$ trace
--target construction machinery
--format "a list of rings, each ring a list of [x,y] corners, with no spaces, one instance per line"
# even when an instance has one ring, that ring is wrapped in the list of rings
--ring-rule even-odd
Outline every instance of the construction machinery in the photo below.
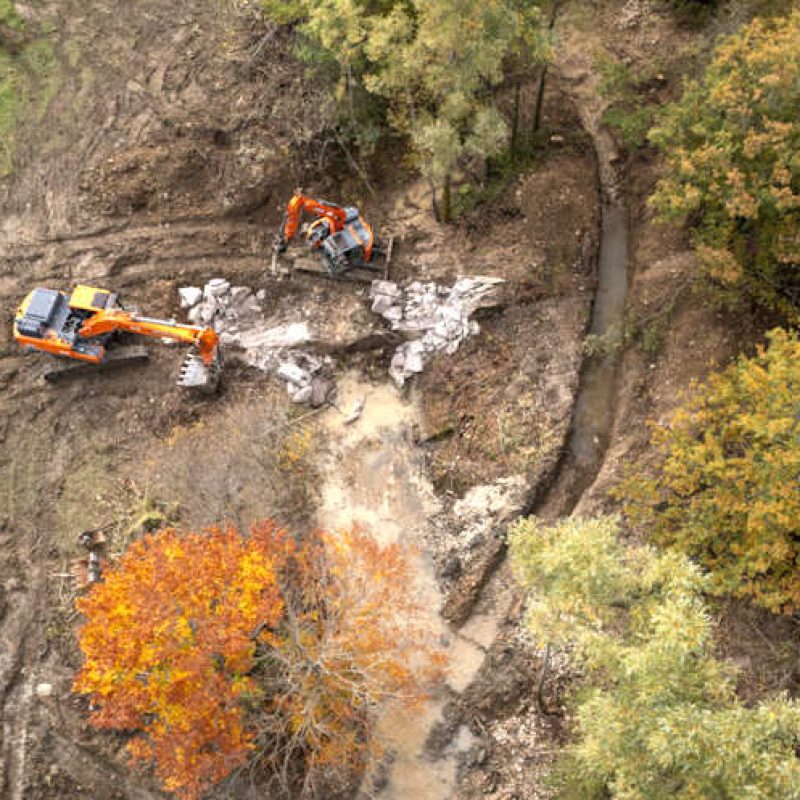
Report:
[[[147,351],[142,347],[109,347],[118,333],[127,333],[193,344],[194,349],[182,363],[177,383],[180,387],[209,392],[216,390],[221,369],[221,357],[217,335],[213,328],[194,326],[142,316],[123,308],[116,294],[106,290],[79,284],[70,294],[47,288],[36,288],[27,295],[16,312],[13,331],[15,340],[23,347],[70,359],[73,363],[54,366],[45,373],[45,378],[51,383],[66,375],[84,374],[147,360]]]
[[[376,243],[373,229],[361,216],[358,208],[354,206],[339,206],[329,201],[316,199],[304,195],[298,188],[287,204],[280,230],[276,238],[274,247],[273,272],[277,272],[277,256],[285,252],[299,229],[303,215],[307,213],[317,218],[306,227],[305,238],[309,249],[319,254],[319,268],[312,262],[298,260],[294,268],[312,272],[321,272],[335,278],[346,278],[360,280],[371,280],[377,277],[386,278],[391,258],[393,239],[385,249]]]

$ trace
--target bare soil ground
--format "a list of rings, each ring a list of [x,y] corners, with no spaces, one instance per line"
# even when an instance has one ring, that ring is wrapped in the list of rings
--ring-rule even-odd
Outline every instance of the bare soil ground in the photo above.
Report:
[[[96,0],[43,7],[39,13],[51,24],[60,68],[59,90],[44,117],[21,138],[15,171],[3,186],[0,234],[0,387],[0,489],[3,499],[0,521],[0,688],[2,699],[2,769],[0,785],[8,798],[142,798],[160,796],[151,778],[128,773],[121,750],[125,737],[95,735],[84,723],[84,701],[68,693],[75,665],[72,560],[82,555],[76,536],[81,530],[104,526],[112,553],[144,528],[167,523],[203,524],[223,516],[244,522],[255,515],[278,514],[300,523],[316,499],[300,489],[313,482],[306,473],[287,497],[269,491],[276,475],[253,467],[260,449],[279,450],[281,442],[268,429],[261,439],[241,433],[265,430],[265,418],[291,422],[281,388],[242,366],[229,370],[220,396],[200,401],[179,394],[173,382],[181,351],[154,345],[150,363],[137,369],[76,379],[52,388],[41,383],[42,358],[18,352],[11,338],[11,320],[19,300],[35,285],[67,288],[79,281],[112,288],[150,315],[177,314],[176,287],[218,276],[252,286],[268,286],[268,313],[312,308],[330,341],[341,343],[374,325],[356,288],[337,284],[267,283],[268,252],[282,203],[298,183],[328,195],[334,185],[312,144],[320,133],[319,100],[277,35],[255,24],[247,5],[203,0],[117,4]],[[487,382],[510,377],[524,357],[537,381],[546,370],[556,392],[560,374],[574,387],[578,343],[592,284],[579,257],[586,233],[594,223],[595,199],[589,148],[574,131],[562,144],[543,150],[536,174],[512,188],[487,219],[470,221],[473,229],[440,227],[429,219],[429,202],[419,184],[400,185],[370,206],[370,220],[408,237],[398,250],[397,275],[447,281],[462,273],[502,274],[542,305],[534,317],[559,321],[569,354],[551,365],[552,340],[538,342],[524,306],[510,306],[487,326],[462,363],[499,339],[513,345],[513,360],[487,370]],[[350,365],[386,380],[381,353],[349,356]],[[563,241],[555,241],[548,229],[563,211],[571,221]],[[555,125],[573,126],[575,117],[560,117],[563,97],[549,99]],[[514,447],[527,447],[528,430],[518,425]],[[35,688],[44,682],[53,685],[53,696],[40,699]],[[571,397],[566,394],[558,422],[563,430]],[[534,207],[527,198],[527,180],[537,195]],[[344,178],[360,203],[358,182]],[[549,221],[539,221],[539,208],[551,209]],[[561,173],[571,176],[565,190],[558,182]]]
[[[452,358],[434,361],[417,386],[424,410],[415,435],[427,450],[432,476],[446,501],[492,478],[523,473],[534,486],[558,459],[569,426],[593,286],[599,199],[592,143],[584,130],[599,125],[593,50],[607,40],[637,65],[696,40],[648,4],[613,2],[601,11],[577,2],[561,23],[563,54],[545,104],[545,127],[563,138],[544,145],[531,168],[492,202],[452,227],[434,223],[425,186],[399,177],[388,164],[375,177],[381,196],[373,199],[323,138],[320,97],[277,35],[254,22],[255,3],[212,0],[141,0],[136,3],[67,0],[34,9],[52,27],[61,80],[46,114],[20,137],[16,170],[0,189],[0,666],[0,793],[12,800],[142,799],[162,796],[150,777],[127,772],[120,736],[96,735],[86,727],[84,701],[68,693],[76,661],[71,560],[81,554],[76,538],[80,530],[108,525],[113,549],[145,527],[172,521],[198,525],[225,516],[245,523],[254,516],[276,514],[302,526],[318,500],[308,488],[316,465],[306,459],[264,467],[261,452],[277,452],[298,429],[280,386],[241,365],[229,369],[221,395],[201,401],[181,395],[173,385],[180,349],[153,346],[150,364],[129,371],[82,378],[54,389],[42,384],[40,357],[22,355],[11,340],[11,320],[18,301],[35,285],[67,288],[81,281],[113,288],[156,317],[177,314],[176,287],[218,276],[268,290],[267,313],[313,313],[328,343],[341,346],[373,332],[375,324],[357,287],[306,280],[279,283],[267,281],[268,253],[282,204],[296,185],[360,204],[378,229],[400,236],[395,269],[398,278],[449,282],[460,274],[497,274],[510,281],[507,307],[481,321],[482,331]],[[632,242],[632,311],[641,333],[623,355],[615,426],[606,464],[579,511],[609,507],[605,492],[647,448],[645,420],[666,417],[691,379],[728,360],[759,326],[710,311],[686,290],[675,291],[692,268],[684,236],[655,224],[644,203],[660,168],[651,153],[627,162],[618,185],[630,198]],[[461,699],[444,712],[454,729],[466,724],[479,743],[462,761],[456,797],[544,797],[538,778],[563,734],[561,718],[543,715],[532,699],[541,659],[516,633],[517,603],[481,672]],[[787,687],[796,677],[775,665],[778,630],[763,620],[731,611],[725,617],[732,644],[721,645],[756,675],[779,675]],[[340,365],[382,383],[390,350],[344,355],[336,346]],[[563,664],[547,687],[554,708],[564,691]],[[311,419],[308,441],[325,453],[324,433]],[[290,476],[283,493],[274,491],[275,468]],[[35,687],[45,682],[55,687],[50,698],[38,698]],[[761,658],[755,644],[763,633],[772,644]],[[755,625],[751,647],[740,632]]]

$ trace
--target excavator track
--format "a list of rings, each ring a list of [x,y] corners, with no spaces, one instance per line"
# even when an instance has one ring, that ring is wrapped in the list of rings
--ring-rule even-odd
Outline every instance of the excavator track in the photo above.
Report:
[[[290,274],[294,272],[300,272],[313,274],[333,280],[351,282],[370,283],[374,280],[380,279],[384,280],[388,279],[394,244],[394,237],[391,237],[385,250],[375,253],[371,265],[358,268],[350,269],[340,274],[332,274],[325,266],[320,259],[311,256],[296,258],[291,267]],[[273,275],[276,269],[273,265]]]
[[[131,346],[110,350],[102,362],[98,364],[83,362],[60,363],[56,366],[50,367],[43,373],[44,380],[52,385],[64,379],[114,370],[123,367],[147,362],[149,358],[149,351],[143,346]]]

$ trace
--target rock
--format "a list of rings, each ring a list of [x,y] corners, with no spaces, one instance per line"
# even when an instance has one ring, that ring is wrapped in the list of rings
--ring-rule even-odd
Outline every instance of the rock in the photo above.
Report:
[[[403,309],[399,306],[391,306],[385,310],[386,311],[381,312],[385,319],[391,322],[398,322],[402,319],[403,315]]]
[[[328,377],[316,376],[312,379],[311,386],[311,394],[308,403],[311,408],[320,408],[328,402],[334,390],[335,385],[332,379]]]
[[[271,328],[254,328],[242,332],[239,338],[239,344],[246,349],[251,348],[286,348],[295,347],[310,342],[312,338],[308,325],[304,322],[278,326]]]
[[[190,309],[199,303],[203,296],[203,290],[197,287],[183,287],[178,290],[180,301],[180,307],[183,309]]]
[[[375,314],[384,315],[386,311],[387,311],[394,306],[394,299],[386,295],[378,295],[374,298],[371,309]],[[402,310],[400,310],[400,314],[402,317]]]
[[[403,293],[402,290],[395,282],[382,280],[376,280],[371,283],[369,295],[371,299],[375,299],[378,295],[382,295],[397,299],[401,298]]]
[[[204,296],[206,299],[215,298],[219,298],[227,294],[230,289],[230,282],[221,278],[214,278],[207,283],[204,289]]]
[[[356,421],[362,414],[365,404],[366,397],[363,397],[354,403],[351,409],[345,417],[342,424],[349,425]]]
[[[296,364],[292,363],[282,363],[277,371],[277,376],[296,386],[301,387],[311,384],[311,375]]]
[[[229,302],[232,304],[242,304],[245,299],[253,295],[249,287],[238,286],[230,288],[230,297]]]
[[[46,698],[52,696],[54,691],[54,686],[50,683],[44,682],[36,685],[35,689],[35,693],[37,697],[42,698]]]
[[[311,401],[313,393],[313,388],[311,384],[298,388],[293,383],[287,383],[287,390],[293,403],[306,404]]]
[[[404,356],[404,366],[407,371],[417,373],[422,372],[424,368],[424,349],[421,345],[421,342],[412,342],[406,350]]]
[[[483,521],[491,516],[497,523],[509,520],[517,514],[521,508],[527,486],[524,476],[516,475],[500,479],[492,484],[476,486],[469,490],[460,500],[456,501],[453,507],[453,515],[456,521],[462,525],[476,521]]]

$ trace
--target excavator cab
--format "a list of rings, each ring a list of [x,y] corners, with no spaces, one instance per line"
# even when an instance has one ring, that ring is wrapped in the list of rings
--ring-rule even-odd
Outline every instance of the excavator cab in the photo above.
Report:
[[[80,331],[85,321],[98,312],[113,307],[116,303],[117,295],[107,291],[82,285],[75,288],[70,296],[58,290],[38,288],[29,293],[18,308],[14,328],[14,336],[18,342],[29,349],[40,349],[55,355],[66,355],[72,358],[97,364],[104,358],[109,336],[101,336],[90,339],[82,337]]]
[[[364,267],[363,247],[361,242],[349,228],[345,229],[325,239],[322,246],[325,263],[329,272],[335,276],[341,275],[350,270]]]

